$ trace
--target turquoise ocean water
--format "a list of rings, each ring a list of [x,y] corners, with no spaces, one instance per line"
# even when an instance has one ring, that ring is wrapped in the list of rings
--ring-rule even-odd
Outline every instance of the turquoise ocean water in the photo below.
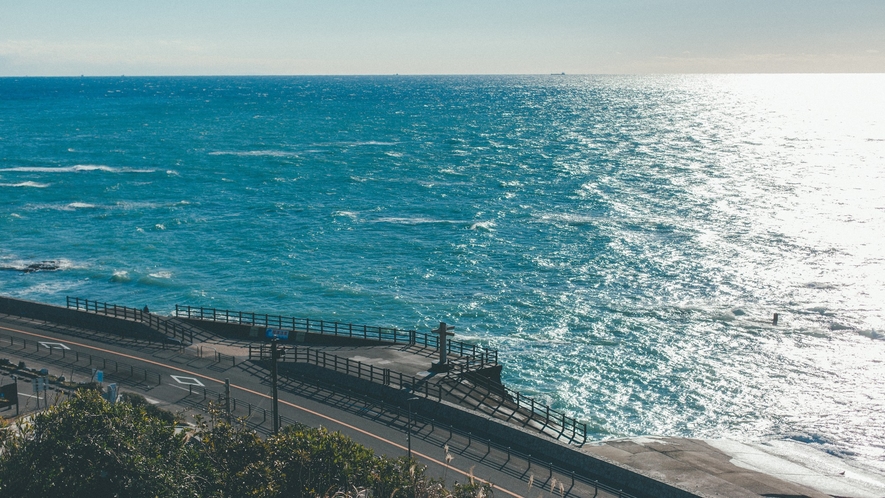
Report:
[[[499,348],[507,384],[588,422],[596,439],[648,434],[757,440],[790,438],[885,471],[885,91],[884,75],[637,76],[633,77],[532,76],[524,77],[0,78],[0,283],[0,294],[59,304],[72,295],[170,313],[176,303],[427,330],[441,320],[455,324],[458,338]],[[48,259],[62,270],[26,273],[18,270]]]

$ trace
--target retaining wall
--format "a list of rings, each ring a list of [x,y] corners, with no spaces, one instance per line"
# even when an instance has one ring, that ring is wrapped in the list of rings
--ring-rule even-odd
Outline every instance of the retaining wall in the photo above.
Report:
[[[150,339],[156,339],[160,338],[159,334],[142,323],[103,315],[70,309],[64,307],[0,296],[0,313],[38,320],[46,321],[127,337]]]
[[[412,403],[412,411],[470,432],[477,436],[499,442],[503,441],[514,450],[531,455],[539,461],[551,462],[560,467],[590,476],[612,486],[639,497],[694,498],[698,496],[685,490],[656,480],[634,469],[629,469],[595,455],[590,455],[561,442],[541,436],[537,433],[477,412],[465,410],[449,402],[422,398]],[[279,363],[280,372],[289,372],[323,380],[404,407],[410,395],[407,391],[396,389],[306,363]]]

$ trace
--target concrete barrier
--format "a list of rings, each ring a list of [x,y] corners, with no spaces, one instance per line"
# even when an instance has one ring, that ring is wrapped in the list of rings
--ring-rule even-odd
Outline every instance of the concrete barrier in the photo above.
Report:
[[[76,327],[127,337],[155,340],[159,338],[158,333],[141,323],[129,320],[71,309],[64,307],[0,296],[0,313]]]
[[[530,455],[540,461],[551,462],[558,466],[595,479],[638,497],[692,498],[698,495],[655,479],[635,469],[627,468],[598,456],[585,453],[576,448],[512,424],[472,411],[466,410],[446,401],[422,398],[411,403],[413,411],[481,437],[504,442],[514,450]],[[279,363],[280,372],[306,376],[318,379],[401,406],[406,406],[409,392],[351,376],[306,363]]]

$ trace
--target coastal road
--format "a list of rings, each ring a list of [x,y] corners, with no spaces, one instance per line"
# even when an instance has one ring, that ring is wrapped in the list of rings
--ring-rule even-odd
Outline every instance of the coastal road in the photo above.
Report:
[[[207,358],[90,331],[0,314],[0,357],[25,361],[29,367],[46,368],[55,374],[63,374],[76,380],[87,380],[96,366],[105,368],[106,382],[117,382],[123,390],[139,393],[173,411],[186,411],[192,414],[204,410],[209,401],[219,401],[223,392],[225,379],[229,379],[235,405],[234,416],[243,418],[257,431],[268,434],[272,425],[269,373],[257,364],[239,359],[219,362],[214,354]],[[551,471],[549,466],[529,457],[507,452],[485,441],[418,416],[413,418],[411,443],[413,458],[428,466],[428,475],[446,479],[450,486],[454,481],[466,482],[471,476],[494,483],[496,496],[612,496],[569,474]],[[279,385],[280,413],[284,423],[297,422],[341,432],[378,453],[393,456],[406,455],[409,417],[402,409],[316,382],[300,379],[286,379]],[[20,387],[20,391],[28,395],[28,388]]]

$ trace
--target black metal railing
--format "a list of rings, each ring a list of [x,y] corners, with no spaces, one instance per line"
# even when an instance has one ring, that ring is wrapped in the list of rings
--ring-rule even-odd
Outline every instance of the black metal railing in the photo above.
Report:
[[[186,318],[280,329],[296,333],[300,332],[379,341],[400,344],[413,344],[435,349],[439,349],[439,339],[437,335],[419,332],[413,330],[335,322],[305,318],[299,318],[211,308],[176,305],[175,316]],[[498,353],[496,349],[452,340],[446,341],[448,354],[470,358],[473,365],[481,364],[490,366],[498,364]]]
[[[67,308],[128,320],[139,322],[164,335],[184,341],[193,342],[193,331],[184,326],[169,320],[169,318],[139,309],[75,297],[66,297],[66,304]]]
[[[21,338],[9,335],[0,335],[0,350],[11,350],[19,354],[32,351],[37,354],[42,354],[48,357],[56,357],[75,365],[80,365],[80,368],[92,368],[96,370],[100,369],[108,375],[115,374],[122,376],[128,374],[127,379],[142,379],[145,383],[152,382],[156,379],[156,384],[161,385],[161,373],[103,357],[69,349],[66,344]],[[81,360],[87,364],[82,365]]]
[[[438,383],[431,383],[426,380],[384,368],[377,367],[315,349],[295,346],[286,349],[281,356],[281,361],[303,362],[390,387],[395,389],[408,390],[417,394],[423,394],[425,398],[443,400],[443,385]],[[586,443],[588,436],[587,424],[555,410],[543,403],[502,386],[504,395],[514,403],[517,410],[523,410],[529,413],[529,418],[538,422],[538,431],[580,446]],[[249,345],[249,360],[269,360],[271,356],[271,346],[265,344]]]
[[[577,482],[593,488],[597,495],[601,491],[620,498],[634,498],[620,489],[605,484],[527,453],[523,453],[488,439],[479,438],[471,433],[413,411],[410,415],[406,409],[360,393],[359,398],[369,404],[403,419],[410,416],[419,432],[418,426],[430,427],[432,431],[448,432],[447,444],[450,450],[459,454],[466,455],[470,449],[476,446],[474,458],[481,459],[487,456],[492,449],[506,455],[505,466],[517,467],[518,460],[524,461],[527,468],[520,476],[531,475],[535,487],[542,489],[549,487],[554,478],[554,473],[559,474],[559,482],[566,484],[565,478],[571,480],[569,487],[562,492],[562,496],[578,496],[572,491]],[[269,409],[230,396],[232,415],[248,423],[255,429],[260,429],[272,416]],[[200,398],[193,404],[198,408],[217,417],[225,417],[223,411],[219,409],[225,401],[225,394],[202,386],[189,386],[189,396]],[[292,418],[280,415],[280,425],[292,425],[300,427],[307,427]],[[550,472],[546,480],[540,472],[542,470]],[[294,379],[284,373],[283,377],[290,381]],[[531,472],[533,468],[539,471],[537,476]],[[252,421],[257,414],[259,421]],[[458,442],[452,437],[458,435]],[[413,430],[410,426],[405,430]],[[264,429],[268,434],[270,429]],[[210,403],[216,405],[211,408]]]

